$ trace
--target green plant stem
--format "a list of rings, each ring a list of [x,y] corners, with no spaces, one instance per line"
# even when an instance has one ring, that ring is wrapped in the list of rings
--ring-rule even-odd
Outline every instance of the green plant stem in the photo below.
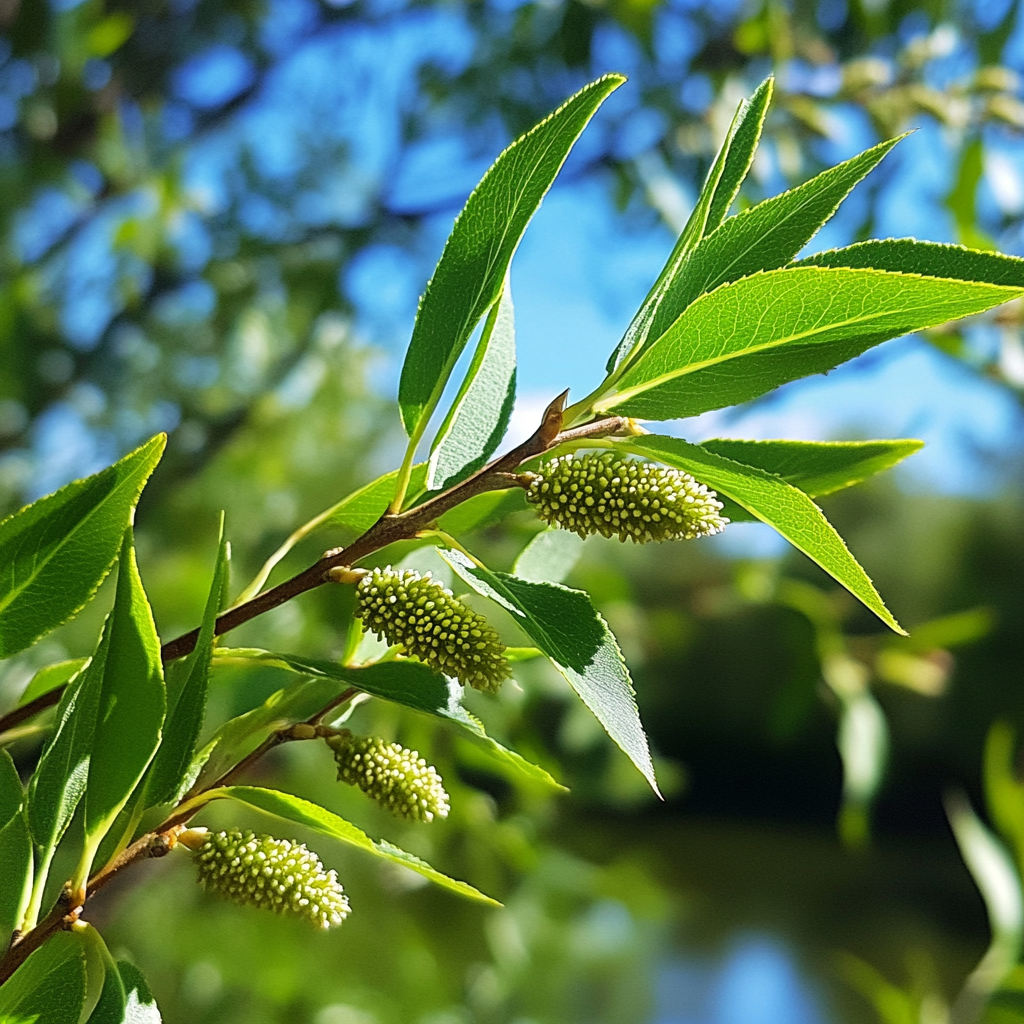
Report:
[[[25,933],[33,929],[37,924],[49,871],[56,848],[55,842],[43,850],[37,867],[29,902],[22,921],[19,925],[19,931]]]
[[[388,513],[392,515],[399,515],[405,501],[409,486],[417,448],[422,437],[422,428],[410,438],[398,475],[395,495],[389,507]]]

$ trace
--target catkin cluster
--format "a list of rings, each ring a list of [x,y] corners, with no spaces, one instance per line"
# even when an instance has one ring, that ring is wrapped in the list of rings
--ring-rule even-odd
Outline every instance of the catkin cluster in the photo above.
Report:
[[[436,817],[445,818],[449,812],[449,798],[439,773],[414,750],[374,737],[358,737],[346,730],[329,738],[327,742],[334,752],[339,780],[356,786],[395,816],[429,823]]]
[[[484,618],[466,607],[428,573],[423,575],[413,570],[400,571],[389,567],[372,569],[358,584],[356,613],[365,627],[435,669],[479,690],[494,692],[510,674],[504,647],[497,634]]]
[[[325,871],[319,857],[303,844],[249,832],[230,831],[209,833],[195,855],[199,881],[206,889],[237,903],[303,917],[319,928],[326,929],[341,924],[350,912],[349,902],[334,870]]]
[[[716,498],[716,494],[684,472],[607,453],[557,457],[543,464],[530,482],[526,497],[543,520],[584,537],[594,534],[639,542],[690,539],[719,533],[730,520],[720,515],[723,505]]]

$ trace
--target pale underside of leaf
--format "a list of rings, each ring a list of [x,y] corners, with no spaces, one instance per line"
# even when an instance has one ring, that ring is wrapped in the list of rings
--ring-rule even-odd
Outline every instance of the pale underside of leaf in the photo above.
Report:
[[[514,315],[510,283],[506,278],[501,294],[489,314],[473,360],[467,371],[465,380],[435,440],[428,468],[427,489],[438,490],[452,486],[482,466],[496,450],[508,427],[515,401],[516,385],[516,359]]]
[[[654,791],[658,792],[646,736],[640,721],[631,679],[620,650],[606,622],[594,608],[587,594],[555,584],[531,582],[503,573],[496,573],[474,564],[459,550],[439,552],[462,579],[478,593],[505,608],[566,680],[617,744],[646,778]]]

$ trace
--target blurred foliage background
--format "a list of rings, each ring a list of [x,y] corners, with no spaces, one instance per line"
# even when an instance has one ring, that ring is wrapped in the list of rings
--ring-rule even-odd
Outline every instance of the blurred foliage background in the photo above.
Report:
[[[615,338],[658,270],[739,99],[771,72],[779,85],[745,203],[776,193],[885,136],[917,128],[813,247],[900,233],[1024,254],[1024,21],[1014,0],[265,0],[0,0],[0,506],[7,510],[107,463],[158,429],[170,431],[170,449],[138,511],[140,566],[165,638],[194,625],[202,610],[220,508],[226,509],[237,590],[294,527],[396,462],[399,428],[391,396],[417,298],[463,198],[501,147],[590,78],[611,69],[631,75],[577,146],[512,275],[521,319],[520,429],[558,389],[587,387]],[[356,711],[359,728],[402,739],[438,764],[454,797],[452,818],[427,829],[398,825],[334,782],[327,753],[291,744],[261,766],[262,780],[291,786],[503,899],[506,910],[488,913],[317,844],[352,896],[354,915],[336,935],[310,935],[298,924],[207,901],[175,856],[119,881],[90,913],[118,955],[126,949],[148,976],[168,1021],[344,1024],[827,1024],[851,1021],[940,1024],[990,941],[987,913],[943,812],[943,794],[962,790],[981,814],[984,737],[997,719],[1023,730],[1024,526],[1021,482],[1024,380],[1021,310],[1010,306],[964,327],[889,346],[834,375],[861,400],[853,430],[885,432],[914,381],[886,373],[887,350],[929,372],[913,432],[938,445],[927,477],[899,473],[822,502],[912,636],[886,636],[818,570],[745,525],[713,541],[648,550],[590,539],[568,581],[591,592],[627,651],[667,799],[659,804],[586,713],[535,663],[524,663],[500,701],[477,701],[490,730],[556,773],[573,793],[556,799],[513,785],[473,749],[423,720],[369,703]],[[249,624],[231,642],[336,657],[344,647],[348,608],[326,589]],[[0,669],[0,700],[10,705],[36,666],[89,651],[110,594],[104,593],[74,624]],[[288,681],[274,669],[219,675],[210,721],[252,708]],[[495,568],[506,568],[539,524],[513,516],[473,541]],[[743,436],[788,421],[768,399],[738,422],[706,425]],[[572,219],[600,224],[585,252],[543,247]],[[827,425],[832,381],[783,389]],[[589,287],[576,295],[537,284],[568,259]],[[336,537],[300,544],[279,571],[300,568]],[[29,764],[38,738],[12,747]],[[1010,1003],[987,1020],[1020,1020]]]

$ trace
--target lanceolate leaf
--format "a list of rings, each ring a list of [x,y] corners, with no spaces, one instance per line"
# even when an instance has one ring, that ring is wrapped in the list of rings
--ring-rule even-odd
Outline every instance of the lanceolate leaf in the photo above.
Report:
[[[815,442],[784,440],[753,441],[726,439],[713,439],[701,442],[701,448],[743,464],[753,466],[780,477],[811,497],[826,495],[856,484],[873,475],[892,467],[921,448],[925,442],[913,439],[881,440],[842,442]]]
[[[690,473],[700,482],[735,501],[761,521],[766,522],[831,575],[897,633],[904,632],[885,606],[870,580],[821,511],[805,493],[781,479],[753,466],[747,466],[680,439],[655,435],[633,438],[624,446],[635,453]]]
[[[403,422],[410,437],[421,436],[460,354],[479,321],[498,298],[513,255],[528,224],[579,135],[606,97],[625,80],[619,75],[607,75],[583,88],[552,114],[504,151],[484,176],[457,219],[432,278],[422,298],[400,381],[399,400]]]
[[[10,754],[5,750],[0,750],[0,828],[7,824],[21,808],[24,800],[24,794],[19,775]]]
[[[482,724],[462,706],[462,687],[416,661],[394,661],[358,668],[347,667],[333,662],[253,649],[221,649],[217,658],[243,658],[269,665],[276,665],[311,677],[338,681],[337,693],[350,685],[364,692],[442,719],[459,727],[492,756],[526,780],[559,790],[564,789],[542,768],[526,760],[487,735]],[[319,706],[331,699],[329,694]]]
[[[320,806],[284,792],[247,786],[233,786],[210,791],[206,796],[211,799],[227,798],[265,813],[302,826],[410,869],[442,887],[479,902],[495,906],[502,906],[498,902],[480,892],[468,884],[448,877],[418,858],[384,841],[376,842],[352,824]]]
[[[731,218],[716,231],[703,239],[673,282],[652,323],[650,339],[659,338],[691,302],[721,285],[761,271],[777,269],[790,262],[833,214],[855,185],[877,165],[900,139],[891,139],[821,173],[803,185],[769,199]]]
[[[399,470],[395,470],[378,478],[346,497],[336,504],[323,521],[323,526],[341,526],[359,535],[369,529],[386,510],[394,494]],[[423,463],[413,467],[409,490],[410,496],[415,494],[425,487],[427,464]]]
[[[68,685],[57,707],[54,730],[29,783],[27,818],[35,843],[42,848],[52,850],[65,831],[84,791],[87,778],[99,688],[93,680],[95,675],[102,675],[109,644],[108,632],[105,628],[87,668]]]
[[[94,732],[84,801],[86,842],[80,874],[86,873],[96,848],[139,781],[158,747],[166,708],[166,700],[159,641],[151,611],[137,568],[131,528],[125,534],[120,558],[115,603],[105,625],[104,640],[108,648],[101,667],[96,657],[83,678],[98,691]]]
[[[475,354],[459,394],[437,436],[429,463],[427,487],[432,490],[444,489],[460,481],[482,466],[496,450],[508,427],[515,399],[516,367],[514,312],[509,281],[507,277],[500,297],[491,309]]]
[[[30,895],[33,878],[33,860],[31,839],[23,811],[24,795],[19,776],[9,753],[3,749],[0,753],[0,943],[5,943],[14,929],[20,922]]]
[[[921,274],[931,277],[980,282],[1017,288],[1024,288],[1024,259],[991,252],[972,250],[962,246],[921,241],[911,238],[872,240],[816,254],[798,262],[794,266],[816,266],[870,268],[894,272]]]
[[[140,493],[163,451],[167,437],[161,433],[109,468],[83,480],[76,481],[26,507],[0,523],[0,658],[10,657],[77,613],[94,593],[110,569]]]
[[[693,302],[668,330],[628,368],[613,393],[596,404],[595,410],[652,419],[667,419],[688,416],[755,397],[786,381],[824,370],[884,340],[982,311],[1024,293],[1024,287],[1007,287],[861,269],[801,267],[769,271],[725,285]]]
[[[20,810],[0,828],[0,920],[0,942],[5,946],[12,932],[21,922],[29,902],[34,878],[32,841],[24,813]]]
[[[180,795],[180,788],[186,779],[205,714],[210,666],[215,636],[215,621],[221,609],[229,567],[229,545],[224,535],[224,518],[222,513],[220,526],[216,564],[196,646],[180,671],[184,680],[179,691],[168,691],[168,712],[161,742],[147,776],[144,806],[149,807]]]
[[[605,621],[592,605],[586,593],[555,584],[532,582],[477,566],[459,551],[443,551],[442,555],[465,582],[477,592],[495,601],[511,613],[521,627],[564,677],[614,740],[658,792],[646,736],[640,722],[631,680],[620,650]]]
[[[85,1002],[86,988],[85,953],[80,939],[71,932],[58,932],[30,955],[9,980],[0,987],[0,1021],[35,1022],[40,1024],[77,1024]]]
[[[610,372],[634,356],[650,338],[654,337],[653,328],[659,309],[690,256],[706,232],[714,229],[708,226],[712,206],[716,204],[716,198],[728,160],[731,144],[744,117],[747,104],[744,100],[738,108],[728,133],[708,173],[694,208],[665,265],[619,344],[610,357],[606,368]],[[722,195],[722,199],[731,186],[726,185]]]
[[[773,93],[774,80],[770,77],[763,81],[748,101],[743,101],[740,106],[735,127],[728,142],[726,160],[709,209],[703,234],[708,235],[715,231],[726,218],[752,163],[761,134],[765,118]]]
[[[18,702],[19,706],[26,704],[51,691],[70,682],[85,666],[88,662],[88,658],[79,658],[60,662],[47,666],[37,671],[29,683]]]

